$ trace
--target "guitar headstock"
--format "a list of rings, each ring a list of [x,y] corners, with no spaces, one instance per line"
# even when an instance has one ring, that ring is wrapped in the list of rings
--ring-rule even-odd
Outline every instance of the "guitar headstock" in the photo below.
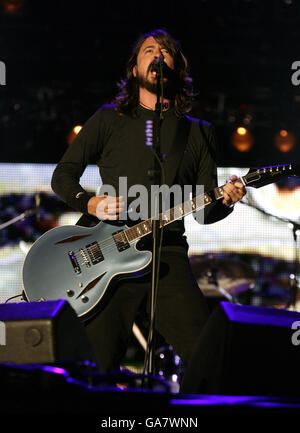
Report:
[[[252,187],[259,188],[269,184],[274,183],[278,181],[284,177],[295,176],[300,176],[300,164],[295,164],[289,163],[291,164],[287,164],[272,166],[257,168],[251,168],[248,172],[243,178],[246,186],[250,186]]]

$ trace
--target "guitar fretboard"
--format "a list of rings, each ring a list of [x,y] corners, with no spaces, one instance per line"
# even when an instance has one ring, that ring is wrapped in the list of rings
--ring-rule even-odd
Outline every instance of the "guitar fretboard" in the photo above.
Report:
[[[159,221],[159,227],[161,228],[192,213],[198,211],[202,209],[207,205],[220,198],[223,196],[223,191],[222,187],[218,187],[214,189],[213,193],[206,193],[202,195],[197,196],[191,200],[186,201],[181,204],[176,206],[172,208],[167,211],[160,213],[158,217]],[[151,233],[152,231],[152,217],[139,223],[134,226],[129,228],[124,231],[129,242],[133,242]]]
[[[160,213],[158,217],[159,221],[159,227],[161,228],[192,213],[200,210],[211,203],[220,199],[224,196],[224,186],[219,186],[208,192],[202,195],[197,196],[194,198],[174,207],[166,212]],[[296,176],[299,172],[299,165],[285,164],[284,165],[272,166],[260,168],[253,171],[249,171],[246,175],[236,179],[235,182],[240,182],[245,186],[251,185],[249,186],[259,187],[274,182],[274,177],[280,178],[283,176],[291,175]],[[130,243],[136,241],[152,232],[152,217],[123,231],[124,240]]]

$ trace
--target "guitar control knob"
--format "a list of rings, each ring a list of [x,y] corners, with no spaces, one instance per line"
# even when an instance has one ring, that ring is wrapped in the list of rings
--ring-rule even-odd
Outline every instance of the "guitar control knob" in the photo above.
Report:
[[[84,296],[81,297],[82,302],[85,303],[89,301],[89,298],[88,297],[84,295]]]
[[[71,297],[74,295],[74,291],[72,290],[67,290],[67,294],[70,298]]]

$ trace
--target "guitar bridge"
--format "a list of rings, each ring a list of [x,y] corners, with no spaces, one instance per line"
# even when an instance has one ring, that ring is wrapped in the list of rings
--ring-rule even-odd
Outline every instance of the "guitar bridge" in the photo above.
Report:
[[[83,260],[83,262],[86,266],[87,267],[91,267],[91,264],[86,252],[82,247],[79,251],[80,254]]]

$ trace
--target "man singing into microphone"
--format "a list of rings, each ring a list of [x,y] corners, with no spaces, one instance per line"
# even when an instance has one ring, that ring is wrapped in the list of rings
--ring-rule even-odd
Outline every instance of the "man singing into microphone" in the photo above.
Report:
[[[101,220],[117,219],[124,208],[124,200],[118,194],[119,178],[126,176],[128,188],[136,184],[142,184],[150,191],[151,181],[148,175],[149,166],[153,165],[153,152],[145,144],[145,124],[147,120],[154,120],[157,100],[157,64],[161,63],[164,72],[163,91],[163,119],[161,123],[160,138],[161,153],[166,155],[165,165],[169,183],[179,185],[203,185],[206,192],[217,186],[217,180],[215,159],[216,147],[214,130],[209,123],[186,116],[191,109],[192,81],[188,73],[188,64],[179,44],[166,31],[158,29],[143,35],[137,41],[127,64],[127,78],[123,80],[114,105],[104,105],[89,119],[55,169],[52,180],[52,188],[69,206],[84,213],[78,224],[93,225]],[[157,299],[156,320],[156,329],[173,348],[185,364],[189,361],[193,348],[208,317],[205,300],[191,271],[188,258],[188,247],[184,233],[184,221],[180,219],[164,228],[161,254],[160,275]],[[151,291],[151,273],[139,278],[119,281],[104,309],[86,323],[86,329],[95,351],[102,371],[109,371],[119,367],[126,351],[127,344],[137,312],[145,299],[149,299]],[[245,193],[243,185],[238,182],[228,182],[224,188],[224,199],[205,207],[205,224],[217,222],[231,213],[233,204],[242,198]],[[114,186],[118,197],[96,196],[86,192],[79,184],[80,177],[88,164],[97,164],[104,184]],[[151,239],[145,239],[144,246],[151,249]]]

